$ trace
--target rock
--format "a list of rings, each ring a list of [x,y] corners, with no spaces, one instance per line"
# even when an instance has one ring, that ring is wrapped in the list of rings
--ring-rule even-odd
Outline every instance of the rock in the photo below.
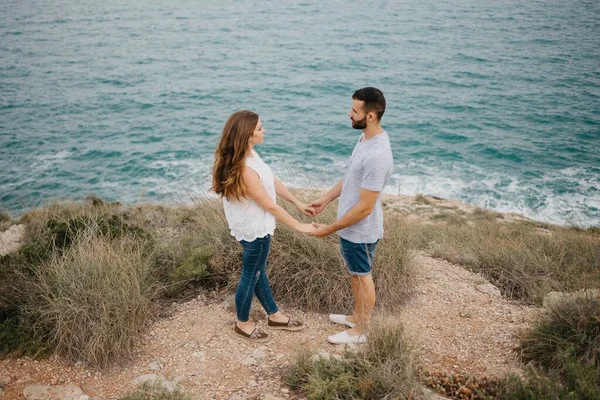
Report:
[[[325,360],[327,361],[331,359],[332,357],[333,356],[329,353],[324,351],[321,351],[317,353],[310,357],[309,361],[314,363],[320,360]]]
[[[175,384],[164,377],[164,376],[156,374],[148,374],[140,376],[133,379],[131,382],[134,386],[138,386],[146,383],[152,386],[161,387],[168,392],[171,392],[175,390]]]
[[[476,286],[475,289],[480,292],[489,294],[494,296],[501,297],[501,293],[499,289],[495,286],[489,283],[485,284],[481,284]]]
[[[247,400],[247,396],[239,394],[235,394],[227,398],[227,400]]]
[[[153,371],[158,371],[162,369],[163,365],[158,361],[152,361],[148,366],[149,369]]]
[[[23,389],[23,394],[26,399],[31,400],[90,400],[90,397],[86,394],[78,387],[72,384],[67,384],[69,385],[58,386],[38,385],[28,386]]]
[[[265,394],[263,400],[284,400],[283,398],[276,396],[272,394]]]
[[[25,231],[25,224],[20,224],[18,225],[13,225],[3,232],[0,232],[0,257],[16,251],[20,248],[23,235]]]
[[[228,397],[227,400],[248,400],[248,397],[244,395],[240,394],[235,394]]]
[[[447,400],[450,398],[441,395],[427,388],[423,387],[423,394],[424,394],[423,398],[429,400]]]
[[[264,350],[259,349],[257,349],[253,352],[252,357],[256,360],[260,360],[264,359],[267,355]]]
[[[567,300],[573,300],[579,298],[584,298],[588,297],[593,298],[600,298],[600,289],[582,289],[575,292],[560,292],[554,291],[550,292],[544,296],[543,303],[543,307],[550,308],[555,306],[562,301]]]
[[[250,366],[258,364],[257,363],[257,362],[254,358],[250,357],[246,357],[245,359],[241,361],[242,364],[246,366]]]

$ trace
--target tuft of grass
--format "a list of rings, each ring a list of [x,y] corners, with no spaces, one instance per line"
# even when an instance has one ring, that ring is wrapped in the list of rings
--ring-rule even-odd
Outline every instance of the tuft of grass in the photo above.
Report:
[[[467,220],[463,217],[455,213],[449,212],[443,212],[433,215],[432,218],[434,220],[441,220],[445,221],[448,225],[455,226],[462,226],[467,224]]]
[[[600,298],[589,296],[583,297],[566,299],[556,304],[541,315],[531,331],[522,340],[522,351],[524,360],[529,362],[530,369],[525,379],[514,376],[507,377],[502,383],[500,392],[503,398],[528,399],[556,398],[561,399],[600,399]]]
[[[12,220],[12,218],[10,215],[6,210],[2,209],[0,209],[0,223],[9,222],[13,221]]]
[[[83,361],[92,366],[103,368],[113,361],[129,358],[133,352],[133,347],[151,317],[153,289],[151,275],[151,264],[142,247],[131,238],[110,239],[83,233],[65,253],[54,255],[44,267],[36,270],[29,301],[24,310],[25,315],[35,321],[38,328],[50,333],[46,340],[53,345],[58,353],[73,361]]]
[[[522,346],[523,356],[526,361],[533,361],[547,370],[564,370],[566,364],[572,359],[581,364],[589,364],[595,367],[600,375],[600,298],[589,295],[585,297],[563,300],[547,310],[539,319],[532,330],[523,341]]]
[[[504,219],[504,217],[501,213],[477,207],[473,212],[473,218],[476,219],[484,219],[490,221],[494,221],[497,219]]]
[[[303,392],[308,399],[380,399],[384,398],[405,399],[415,398],[418,392],[417,378],[413,348],[406,337],[402,326],[380,321],[373,325],[369,333],[369,339],[365,345],[355,353],[347,353],[344,358],[323,358],[313,361],[309,352],[303,350],[298,354],[295,362],[289,372],[288,381],[292,389]]]
[[[6,211],[4,209],[0,209],[0,232],[3,232],[7,230],[12,224],[13,223],[11,215]]]
[[[418,203],[426,205],[430,205],[432,204],[431,200],[428,199],[427,196],[426,196],[421,193],[415,195],[414,201]]]
[[[498,392],[498,398],[505,399],[521,399],[526,400],[549,399],[584,399],[594,400],[600,398],[600,375],[599,370],[588,364],[581,364],[574,360],[570,360],[565,365],[565,369],[560,372],[553,370],[547,373],[539,372],[534,370],[530,371],[524,379],[514,375],[510,375],[501,382]]]

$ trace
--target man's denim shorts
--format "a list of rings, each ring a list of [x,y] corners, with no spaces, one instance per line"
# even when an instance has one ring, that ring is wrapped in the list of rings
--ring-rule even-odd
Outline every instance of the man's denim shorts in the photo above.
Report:
[[[361,276],[369,275],[372,271],[372,267],[374,258],[374,254],[378,241],[374,243],[354,243],[341,238],[340,239],[340,250],[346,266],[350,275]]]

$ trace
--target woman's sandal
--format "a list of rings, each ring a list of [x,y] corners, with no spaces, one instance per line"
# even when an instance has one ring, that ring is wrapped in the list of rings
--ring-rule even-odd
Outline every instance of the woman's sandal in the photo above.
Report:
[[[288,318],[288,322],[279,322],[273,321],[269,318],[267,324],[270,329],[283,330],[294,331],[298,331],[303,329],[306,327],[304,323]]]
[[[247,340],[252,342],[259,343],[267,342],[269,339],[269,335],[256,327],[252,332],[253,333],[248,334],[238,327],[236,322],[234,326],[234,332],[239,335],[243,338]]]

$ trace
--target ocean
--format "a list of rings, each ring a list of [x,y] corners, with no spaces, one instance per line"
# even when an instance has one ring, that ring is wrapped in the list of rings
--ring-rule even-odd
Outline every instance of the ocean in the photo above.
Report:
[[[295,187],[328,187],[341,177],[345,163],[361,131],[351,129],[348,114],[354,90],[368,85],[380,88],[388,99],[382,124],[391,137],[395,161],[394,173],[384,191],[394,194],[425,194],[451,198],[502,212],[517,212],[545,222],[591,226],[600,225],[600,1],[527,1],[444,0],[347,2],[343,1],[179,0],[173,1],[5,0],[0,3],[0,207],[15,215],[57,200],[85,198],[89,194],[124,203],[146,202],[185,203],[208,192],[213,152],[226,118],[237,109],[250,109],[260,114],[266,132],[265,143],[256,150],[286,184]]]

